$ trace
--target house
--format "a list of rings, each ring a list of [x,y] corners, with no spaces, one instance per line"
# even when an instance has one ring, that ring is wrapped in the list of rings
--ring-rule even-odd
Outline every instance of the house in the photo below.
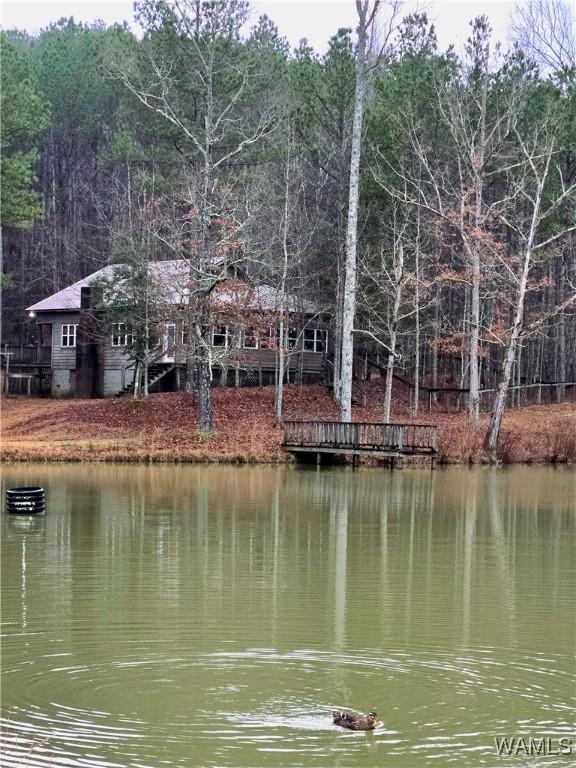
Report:
[[[287,356],[287,375],[289,379],[308,380],[321,379],[324,373],[330,340],[328,320],[321,310],[310,302],[283,292],[268,284],[252,284],[237,267],[226,267],[209,297],[211,325],[204,337],[209,338],[214,384],[239,386],[272,383],[277,375],[280,340],[278,335],[279,319],[283,315],[286,330],[282,347]],[[111,322],[106,313],[94,307],[94,291],[103,292],[102,284],[122,285],[115,277],[115,267],[108,266],[26,308],[38,326],[38,360],[42,359],[43,375],[49,373],[51,396],[112,396],[128,391],[133,385],[138,358],[134,351],[134,328],[115,314],[118,322]],[[187,260],[153,261],[147,267],[154,300],[154,316],[150,320],[150,343],[145,356],[149,391],[176,391],[185,387],[191,358],[187,320],[193,312],[189,275],[190,269]]]

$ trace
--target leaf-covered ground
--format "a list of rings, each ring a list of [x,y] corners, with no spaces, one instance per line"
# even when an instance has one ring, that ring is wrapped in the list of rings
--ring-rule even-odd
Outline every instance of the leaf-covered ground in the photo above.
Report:
[[[191,397],[183,393],[156,394],[143,401],[121,398],[98,400],[54,400],[19,397],[2,400],[3,456],[6,460],[144,461],[284,462],[288,458],[282,448],[282,430],[275,426],[273,408],[274,388],[214,389],[215,432],[208,436],[197,431],[196,407]],[[576,404],[566,403],[559,405],[535,406],[512,410],[505,415],[499,457],[506,462],[533,461],[537,462],[576,461]],[[429,413],[425,402],[417,419],[410,418],[407,393],[400,384],[394,392],[393,420],[400,422],[433,423],[439,426],[439,459],[451,462],[483,461],[482,443],[488,417],[484,414],[479,429],[468,427],[465,413],[446,413],[436,409]],[[329,393],[320,385],[289,385],[285,391],[285,419],[337,419],[337,409]],[[382,383],[376,382],[366,386],[367,406],[354,408],[354,420],[367,422],[382,420]]]

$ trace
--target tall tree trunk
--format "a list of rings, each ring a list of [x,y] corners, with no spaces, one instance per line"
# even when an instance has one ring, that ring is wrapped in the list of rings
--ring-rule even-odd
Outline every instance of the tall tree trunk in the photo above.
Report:
[[[198,428],[200,432],[210,433],[213,429],[212,412],[211,385],[211,371],[209,353],[205,342],[200,347],[201,352],[198,371]]]
[[[281,297],[278,349],[278,374],[275,392],[275,417],[278,424],[282,424],[283,402],[283,388],[285,373],[285,337],[290,336],[286,332],[286,317],[287,313],[286,300],[286,295],[289,255],[288,244],[290,205],[289,204],[290,188],[290,165],[291,139],[287,146],[285,172],[283,224],[282,229],[282,245],[283,255],[282,274],[280,287]]]
[[[383,414],[383,423],[388,424],[390,421],[390,417],[393,381],[394,362],[395,356],[390,352],[387,357],[385,391]],[[390,344],[395,346],[397,333],[395,327],[390,334]]]
[[[480,389],[479,350],[480,320],[480,287],[481,271],[480,246],[478,242],[473,242],[471,250],[472,281],[470,325],[469,354],[469,384],[468,415],[469,423],[475,426],[479,423],[480,400],[479,389]],[[489,46],[486,45],[483,71],[482,86],[480,97],[479,134],[478,143],[474,151],[475,187],[475,227],[479,232],[483,225],[482,217],[486,146],[486,118],[488,83]]]
[[[206,65],[206,101],[204,149],[203,185],[200,206],[201,234],[198,264],[199,280],[206,284],[200,287],[199,309],[200,343],[198,347],[198,429],[203,432],[211,432],[213,428],[211,385],[212,374],[211,369],[210,350],[212,341],[210,323],[210,294],[209,275],[211,268],[210,230],[213,165],[212,154],[214,123],[213,63],[211,59]]]
[[[520,283],[512,330],[505,353],[502,375],[497,389],[489,428],[486,439],[485,445],[491,459],[495,462],[502,418],[504,413],[508,388],[510,384],[515,357],[522,326],[525,296],[531,253],[531,249],[525,253],[523,270]]]
[[[437,388],[438,384],[438,369],[439,357],[437,344],[440,334],[440,304],[442,291],[441,284],[438,283],[436,292],[436,296],[434,308],[433,331],[434,336],[433,338],[435,342],[432,347],[431,374],[431,384],[433,389]],[[431,402],[437,403],[437,392],[433,391],[431,399]]]
[[[351,149],[348,218],[347,224],[344,290],[342,314],[342,340],[340,394],[340,420],[346,422],[351,421],[352,382],[353,376],[353,330],[356,308],[357,238],[359,195],[359,178],[363,117],[367,74],[366,65],[368,30],[379,4],[379,0],[375,0],[374,7],[369,14],[369,0],[356,0],[359,19],[358,30],[358,42],[356,56],[356,80]]]
[[[505,355],[502,374],[496,393],[489,428],[485,440],[485,447],[492,461],[496,461],[498,443],[507,394],[510,383],[519,340],[523,326],[524,306],[536,231],[540,215],[540,210],[544,187],[548,172],[552,151],[550,147],[545,169],[537,181],[537,186],[533,203],[533,210],[528,234],[525,243],[522,268],[518,285],[516,306],[512,328]]]
[[[285,343],[286,339],[286,331],[285,326],[284,313],[282,313],[280,318],[278,330],[277,370],[277,376],[275,390],[275,416],[277,424],[282,424],[283,400],[283,391],[286,367]]]
[[[557,334],[557,350],[558,358],[557,373],[556,377],[557,381],[563,382],[567,380],[566,375],[567,368],[566,361],[566,322],[565,313],[562,311],[558,319]],[[559,306],[564,300],[564,287],[567,281],[567,277],[564,259],[561,258],[558,271],[557,290],[558,288],[556,302]],[[566,387],[562,384],[556,387],[556,401],[561,403],[564,398]]]
[[[479,388],[479,360],[478,356],[479,350],[480,308],[480,261],[478,249],[473,248],[473,270],[471,292],[470,325],[469,352],[469,384],[468,415],[469,423],[477,426],[479,419],[479,409],[480,403]]]
[[[398,320],[401,303],[403,279],[404,267],[403,241],[399,241],[395,248],[394,257],[394,269],[395,291],[390,330],[390,351],[387,358],[383,421],[386,424],[390,422],[391,402],[392,397],[393,377]]]
[[[133,391],[133,399],[135,400],[139,399],[140,395],[140,391],[141,373],[142,365],[140,361],[138,361],[135,366],[134,374]]]
[[[339,145],[339,167],[337,197],[337,274],[336,297],[333,378],[333,390],[336,401],[340,402],[342,336],[343,303],[346,249],[345,232],[346,227],[345,216],[345,209],[346,205],[345,192],[344,168],[346,157],[346,139],[344,127],[342,128]]]
[[[334,397],[338,403],[341,399],[341,370],[342,348],[342,330],[343,308],[344,286],[344,272],[342,255],[339,251],[338,256],[338,268],[336,298],[335,326],[334,345],[333,387]]]
[[[417,417],[419,408],[419,390],[420,368],[420,309],[419,307],[420,297],[419,293],[420,283],[420,212],[418,208],[417,215],[417,234],[415,256],[415,276],[416,280],[415,287],[415,337],[414,341],[415,347],[414,370],[413,378],[414,382],[414,392],[412,404],[412,416]]]

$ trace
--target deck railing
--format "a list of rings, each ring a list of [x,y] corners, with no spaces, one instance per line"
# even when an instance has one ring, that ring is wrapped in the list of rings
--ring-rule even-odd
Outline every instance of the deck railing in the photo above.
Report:
[[[284,425],[284,445],[288,447],[311,448],[324,448],[367,451],[383,451],[392,450],[404,453],[436,453],[437,447],[436,427],[431,425],[362,423],[332,422],[324,421],[286,421]]]
[[[10,355],[10,365],[19,364],[32,365],[34,364],[51,365],[51,346],[45,346],[39,347],[36,345],[15,345],[3,344],[0,349],[3,359],[6,355]]]

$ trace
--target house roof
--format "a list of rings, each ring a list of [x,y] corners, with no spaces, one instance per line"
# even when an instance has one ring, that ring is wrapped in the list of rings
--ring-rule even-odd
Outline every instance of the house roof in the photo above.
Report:
[[[282,304],[283,293],[271,285],[263,284],[251,286],[242,281],[229,280],[216,287],[212,295],[212,302],[223,309],[240,304],[246,309],[258,311],[279,311]],[[71,311],[80,309],[81,288],[93,285],[96,281],[113,277],[115,266],[109,265],[32,305],[27,308],[28,312]],[[167,302],[173,304],[182,304],[187,294],[186,283],[189,273],[189,265],[186,259],[153,262],[149,263],[149,273],[159,284]],[[313,314],[319,311],[310,301],[300,299],[294,295],[286,294],[285,298],[288,311]]]
[[[38,302],[28,307],[26,311],[63,311],[78,310],[80,307],[80,302],[81,288],[90,286],[94,281],[113,274],[113,267],[107,266]]]
[[[234,281],[224,283],[215,290],[212,296],[212,303],[224,310],[229,307],[239,306],[247,310],[262,311],[281,311],[284,296],[287,311],[294,313],[315,314],[319,309],[310,302],[291,294],[286,294],[269,284],[260,284],[252,286]]]

